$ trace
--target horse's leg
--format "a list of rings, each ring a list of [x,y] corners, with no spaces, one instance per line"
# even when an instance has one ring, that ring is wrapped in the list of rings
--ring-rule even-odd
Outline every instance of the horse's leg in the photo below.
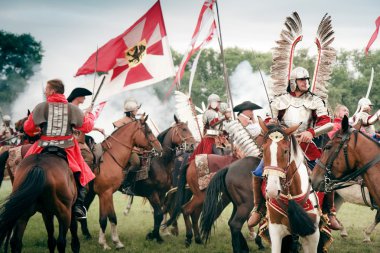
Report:
[[[127,204],[125,210],[124,209],[123,213],[126,217],[129,213],[132,205],[132,204],[134,196],[132,195],[125,195],[126,200]]]
[[[57,244],[56,239],[54,236],[54,216],[49,214],[43,214],[42,216],[44,221],[45,227],[47,231],[48,237],[48,245],[49,251],[50,253],[54,253],[55,249]]]
[[[192,221],[193,229],[194,233],[195,243],[200,244],[204,243],[203,242],[200,235],[199,226],[199,219],[202,209],[202,205],[198,205],[200,206],[197,206],[191,216],[192,217]]]
[[[14,253],[21,253],[22,249],[22,240],[30,215],[29,217],[25,217],[18,220],[12,232],[12,235],[10,240],[11,252]]]
[[[110,194],[100,193],[102,194],[98,194],[99,198],[99,222],[100,226],[98,243],[102,246],[104,250],[109,250],[111,249],[106,240],[105,233],[107,225],[107,217],[109,209],[108,206],[107,200],[109,200],[110,196],[109,197]],[[112,197],[112,191],[111,193],[111,197]]]
[[[190,217],[187,213],[186,215],[183,211],[183,216],[186,229],[186,233],[185,246],[188,247],[191,245],[193,235],[192,226],[190,219]]]
[[[335,193],[334,202],[335,207],[337,212],[339,211],[344,202],[344,199],[339,195],[339,191]],[[348,235],[346,228],[344,226],[340,220],[337,221],[341,224],[340,235],[342,237],[347,237]]]
[[[286,232],[287,228],[283,225],[279,224],[271,224],[270,222],[269,227],[269,232],[271,243],[272,250],[270,251],[273,253],[281,253],[282,244],[282,240],[288,233]]]
[[[85,198],[84,205],[88,212],[90,206],[94,199],[96,194],[95,193],[93,187],[93,182],[90,182],[89,184],[89,188],[88,193],[87,193]],[[88,240],[92,238],[92,237],[89,231],[88,226],[87,219],[81,219],[80,221],[82,233],[84,236],[86,240]]]
[[[250,209],[243,205],[241,205],[237,207],[234,204],[234,209],[230,219],[228,223],[230,228],[232,241],[233,251],[235,253],[248,253],[249,249],[246,241],[242,233],[241,234],[241,230],[249,214]]]
[[[364,230],[364,234],[365,238],[364,237],[363,242],[371,242],[370,236],[376,227],[377,225],[380,221],[380,211],[377,211],[374,222],[368,227]]]
[[[71,241],[71,248],[73,253],[79,253],[80,251],[80,242],[78,236],[78,224],[76,219],[75,219],[73,214],[72,213],[71,225],[70,223]]]
[[[320,237],[320,233],[318,229],[317,229],[315,233],[311,235],[304,237],[300,237],[300,239],[304,253],[313,253],[317,252],[319,239]],[[317,223],[316,227],[318,225]]]
[[[162,243],[163,241],[159,233],[160,226],[163,219],[163,215],[160,203],[161,203],[158,193],[155,190],[148,198],[148,199],[154,211],[154,226],[153,231],[147,234],[146,239],[151,240],[156,239],[158,243]]]
[[[111,230],[111,236],[112,240],[115,245],[116,249],[121,249],[125,247],[123,243],[120,241],[119,236],[117,230],[117,217],[114,209],[113,198],[113,193],[111,192],[108,203],[107,207],[108,209],[107,216],[110,222]],[[103,231],[105,232],[105,228]]]
[[[68,230],[70,225],[71,219],[71,210],[67,209],[66,214],[62,214],[61,217],[58,217],[59,228],[59,232],[57,242],[57,248],[59,253],[63,253],[65,252],[66,244],[66,238]]]

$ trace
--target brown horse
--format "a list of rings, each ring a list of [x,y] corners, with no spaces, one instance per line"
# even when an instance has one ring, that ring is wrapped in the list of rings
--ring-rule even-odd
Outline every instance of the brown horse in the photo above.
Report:
[[[79,252],[79,240],[77,234],[77,226],[75,220],[70,218],[73,216],[71,210],[77,194],[74,178],[66,160],[54,154],[48,153],[42,153],[29,156],[20,163],[15,172],[12,193],[1,206],[0,211],[0,248],[6,238],[7,245],[9,236],[11,236],[10,241],[12,252],[21,252],[22,246],[22,239],[28,220],[38,211],[42,213],[43,218],[48,235],[48,247],[50,252],[54,252],[56,246],[59,252],[65,252],[67,232],[70,226],[72,237],[71,247],[73,252]],[[56,240],[54,236],[54,216],[57,217],[59,225],[59,234]]]
[[[177,149],[186,149],[196,143],[186,123],[179,121],[175,115],[174,117],[176,124],[158,135],[157,138],[160,142],[163,149],[162,157],[155,157],[151,159],[148,177],[147,179],[136,181],[134,187],[134,193],[138,196],[144,197],[148,199],[154,211],[153,215],[154,217],[154,227],[152,231],[147,234],[146,238],[151,240],[156,239],[158,243],[163,241],[159,233],[160,225],[163,219],[163,213],[162,208],[166,193],[169,191],[172,186],[172,172],[174,168],[174,161]],[[89,237],[90,235],[86,225],[82,223],[82,230],[85,236]]]
[[[105,249],[110,249],[106,241],[105,232],[107,225],[107,218],[111,224],[112,241],[115,243],[117,250],[124,247],[119,238],[117,231],[117,219],[113,202],[113,193],[119,189],[124,178],[123,170],[126,166],[130,158],[133,146],[141,147],[147,150],[154,148],[157,152],[161,153],[162,149],[161,145],[152,132],[146,123],[147,117],[140,120],[133,121],[122,126],[116,130],[101,143],[103,150],[101,162],[95,170],[96,177],[92,183],[94,194],[89,193],[86,199],[87,208],[97,193],[99,200],[99,221],[101,229],[99,233],[99,244]]]
[[[268,226],[271,243],[272,253],[276,252],[280,253],[282,248],[282,239],[289,235],[299,235],[304,252],[317,252],[320,235],[319,227],[320,215],[320,210],[317,195],[311,191],[308,170],[304,162],[304,157],[301,149],[292,133],[298,129],[299,125],[287,128],[277,125],[273,125],[270,129],[259,119],[262,130],[263,130],[265,135],[263,145],[262,144],[264,168],[263,174],[265,186],[265,193],[267,201],[267,208]]]
[[[344,188],[351,185],[350,181],[362,175],[365,184],[371,196],[378,207],[380,206],[380,147],[379,143],[373,140],[359,130],[361,125],[359,124],[350,129],[347,116],[343,118],[341,128],[325,146],[321,157],[314,169],[311,177],[314,190],[329,191]],[[376,214],[375,225],[380,221],[380,215]]]

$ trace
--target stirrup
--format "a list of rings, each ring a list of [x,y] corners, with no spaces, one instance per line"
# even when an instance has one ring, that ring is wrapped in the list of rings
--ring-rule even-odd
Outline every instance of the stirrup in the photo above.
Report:
[[[74,206],[74,208],[73,213],[76,219],[79,220],[87,219],[87,211],[86,207],[82,206]],[[82,209],[83,207],[83,211]]]
[[[129,186],[121,189],[122,193],[127,195],[134,196],[135,196],[135,194],[132,190],[132,187]]]

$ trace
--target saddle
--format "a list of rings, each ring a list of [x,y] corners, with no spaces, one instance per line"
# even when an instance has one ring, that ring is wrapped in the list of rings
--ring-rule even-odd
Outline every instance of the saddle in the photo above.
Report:
[[[68,163],[67,155],[65,150],[62,148],[55,146],[46,146],[41,152],[41,154],[52,154],[56,155],[61,158],[65,160]]]

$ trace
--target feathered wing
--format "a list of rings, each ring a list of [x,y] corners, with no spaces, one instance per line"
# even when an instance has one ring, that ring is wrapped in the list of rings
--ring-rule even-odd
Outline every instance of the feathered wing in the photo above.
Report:
[[[297,12],[294,12],[291,16],[287,17],[285,23],[285,28],[281,32],[280,36],[280,40],[276,41],[277,46],[273,50],[273,61],[271,69],[271,74],[273,95],[279,95],[285,93],[287,88],[293,61],[294,51],[297,43],[302,40],[302,24],[299,16]]]
[[[202,138],[203,128],[203,123],[199,124],[198,120],[198,116],[197,116],[193,105],[189,96],[179,91],[175,91],[175,102],[176,114],[180,121],[189,123],[188,124],[188,126],[192,134],[196,141],[200,142],[201,138]]]
[[[330,79],[332,71],[332,66],[335,61],[336,57],[336,53],[335,49],[330,46],[334,39],[334,32],[332,28],[331,20],[331,16],[328,16],[326,13],[319,25],[315,42],[318,49],[318,53],[315,66],[312,84],[310,90],[317,95],[326,100],[328,96],[328,80]]]

